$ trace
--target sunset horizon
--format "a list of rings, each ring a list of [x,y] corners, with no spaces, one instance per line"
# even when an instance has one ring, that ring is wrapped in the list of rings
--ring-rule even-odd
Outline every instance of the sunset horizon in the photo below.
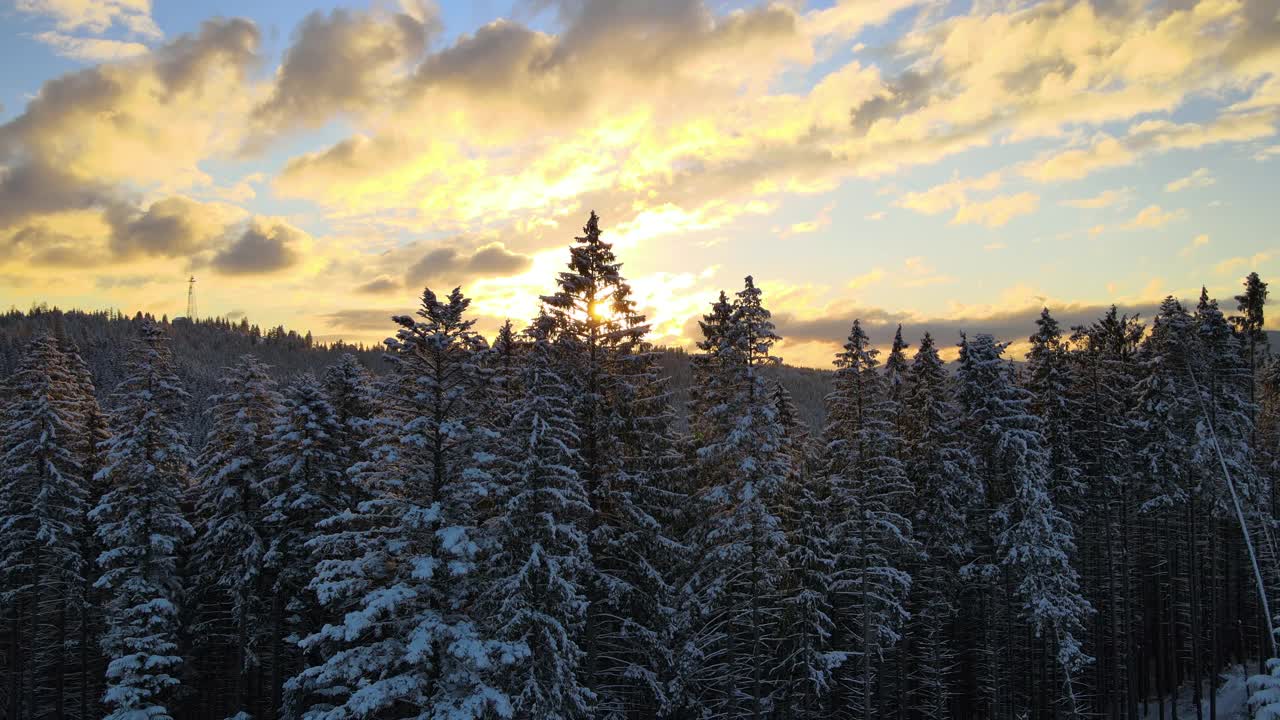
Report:
[[[899,323],[913,340],[928,328],[950,347],[963,329],[1024,345],[1041,307],[1064,315],[1063,325],[1086,322],[1112,305],[1148,317],[1166,295],[1193,302],[1203,285],[1227,307],[1246,273],[1280,270],[1275,188],[1280,90],[1275,14],[1260,0],[1163,5],[1134,2],[941,3],[923,0],[745,5],[677,0],[659,3],[523,2],[476,5],[410,1],[318,9],[300,4],[224,4],[206,17],[196,4],[19,0],[1,12],[0,164],[0,307],[58,306],[181,315],[189,276],[197,275],[201,313],[312,332],[316,338],[378,344],[392,329],[388,317],[412,309],[423,287],[465,289],[486,333],[507,318],[527,323],[563,265],[588,212],[596,210],[659,344],[690,349],[715,294],[751,274],[770,295],[787,363],[826,368],[855,318],[884,346]]]

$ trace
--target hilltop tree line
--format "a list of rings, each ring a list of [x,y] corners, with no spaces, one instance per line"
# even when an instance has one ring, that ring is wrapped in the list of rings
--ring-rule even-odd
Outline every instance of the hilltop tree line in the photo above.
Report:
[[[319,375],[303,371],[281,386],[261,358],[246,354],[221,373],[198,450],[182,420],[193,401],[175,366],[170,326],[143,316],[129,322],[134,350],[105,403],[75,342],[56,328],[34,333],[4,384],[0,465],[0,697],[6,718],[432,718],[780,718],[1135,718],[1164,708],[1182,688],[1212,699],[1222,670],[1274,654],[1248,548],[1253,547],[1268,592],[1280,586],[1271,538],[1280,507],[1280,363],[1269,357],[1262,325],[1267,285],[1251,274],[1230,318],[1205,292],[1192,309],[1169,297],[1149,322],[1112,310],[1089,326],[1064,329],[1044,310],[1022,366],[990,335],[963,336],[953,371],[929,334],[911,349],[898,337],[883,359],[856,320],[836,360],[822,428],[812,430],[775,372],[777,331],[752,277],[735,294],[721,293],[704,317],[685,408],[680,410],[618,262],[593,213],[538,315],[523,329],[506,322],[491,341],[476,333],[463,292],[423,292],[416,316],[395,316],[386,372],[375,375],[348,353]]]

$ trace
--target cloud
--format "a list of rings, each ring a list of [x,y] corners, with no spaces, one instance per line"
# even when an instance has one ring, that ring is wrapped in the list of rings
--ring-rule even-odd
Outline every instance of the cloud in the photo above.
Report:
[[[243,232],[226,246],[213,255],[210,264],[218,272],[229,275],[264,274],[288,269],[301,261],[301,246],[309,243],[310,238],[302,231],[281,222],[272,222],[261,219],[254,219]]]
[[[1216,183],[1216,180],[1208,169],[1203,167],[1197,169],[1188,176],[1172,181],[1165,185],[1165,190],[1172,193],[1192,188],[1201,188],[1210,186]]]
[[[197,33],[182,36],[146,55],[72,72],[47,81],[21,114],[0,127],[0,164],[46,166],[82,183],[186,186],[208,182],[199,164],[214,152],[234,146],[234,139],[243,126],[244,78],[255,58],[259,36],[255,25],[243,20],[213,20],[203,23]]]
[[[133,34],[151,38],[159,38],[163,34],[151,17],[150,0],[16,0],[15,8],[21,12],[49,17],[54,20],[59,30],[72,31],[80,30],[100,34],[118,25]]]
[[[882,268],[876,267],[866,273],[855,277],[846,284],[848,288],[856,290],[875,284],[880,283],[887,275],[886,271]]]
[[[107,214],[113,228],[110,245],[117,257],[128,258],[137,255],[176,257],[188,257],[206,249],[226,231],[227,227],[242,214],[226,206],[200,203],[182,196],[175,196],[153,203],[145,212],[137,213],[118,207]]]
[[[818,214],[814,219],[792,224],[781,233],[781,237],[788,237],[796,235],[807,234],[813,233],[830,226],[832,218],[831,213],[834,208],[834,204],[827,204]]]
[[[399,70],[404,70],[423,53],[429,33],[437,21],[434,17],[417,18],[407,13],[358,12],[339,8],[328,14],[313,12],[302,21],[277,73],[271,95],[253,111],[256,118],[273,128],[315,127],[325,123],[334,113],[367,109],[379,101],[388,102]]]
[[[508,275],[516,274],[529,268],[532,261],[528,256],[510,251],[499,242],[494,242],[483,245],[471,252],[457,247],[439,247],[426,252],[405,271],[405,285],[418,286],[434,284],[460,285],[469,280],[478,277]]]
[[[786,312],[776,312],[774,316],[780,335],[789,342],[812,342],[837,343],[847,336],[854,319],[859,319],[874,344],[881,345],[891,343],[897,324],[902,324],[904,340],[915,345],[926,331],[942,346],[959,341],[961,333],[990,333],[999,340],[1010,341],[1026,340],[1034,331],[1036,320],[1044,303],[1033,302],[1016,308],[988,314],[961,314],[950,317],[921,317],[908,312],[898,312],[870,306],[848,306],[828,309],[825,317],[802,319]],[[1049,310],[1064,328],[1090,324],[1107,312],[1109,305],[1074,303],[1049,303]],[[1150,318],[1158,309],[1158,302],[1138,304],[1125,304],[1118,307],[1120,313]]]
[[[56,31],[46,31],[33,35],[35,39],[51,47],[57,54],[74,59],[92,62],[100,62],[120,60],[143,55],[149,52],[149,48],[142,43],[101,38],[89,38],[70,35]]]
[[[114,201],[114,194],[110,188],[90,180],[80,178],[60,168],[41,162],[34,162],[5,168],[0,164],[0,229],[15,226],[38,215],[67,210],[81,209]]]
[[[1024,192],[1014,195],[1002,195],[987,201],[961,205],[951,222],[955,224],[980,224],[990,227],[1001,227],[1015,217],[1035,212],[1039,206],[1039,196],[1029,192]]]
[[[1135,153],[1114,137],[1101,133],[1092,139],[1087,147],[1045,154],[1024,166],[1023,173],[1028,177],[1042,183],[1080,179],[1098,170],[1130,164],[1136,157]]]
[[[1120,228],[1124,230],[1130,230],[1153,229],[1161,227],[1169,223],[1186,217],[1186,212],[1183,208],[1171,211],[1165,211],[1158,205],[1153,204],[1144,208],[1133,218]]]
[[[1210,236],[1206,234],[1199,234],[1193,238],[1190,244],[1179,251],[1179,257],[1187,257],[1194,253],[1196,250],[1209,244],[1210,240]]]
[[[992,172],[980,177],[960,179],[937,185],[920,192],[910,192],[903,195],[894,205],[930,215],[941,213],[959,207],[965,203],[969,193],[973,191],[988,191],[998,188],[1003,178],[999,172]]]
[[[1106,190],[1094,196],[1063,201],[1062,205],[1079,209],[1099,209],[1127,203],[1131,192],[1129,188],[1122,188],[1111,190]]]
[[[1238,273],[1248,270],[1257,270],[1272,260],[1276,255],[1276,251],[1268,250],[1248,256],[1239,256],[1226,259],[1218,263],[1214,268],[1216,273],[1224,275],[1234,273]]]
[[[400,282],[388,275],[380,275],[365,283],[356,286],[355,291],[362,294],[386,294],[399,291],[403,288]]]
[[[385,330],[390,334],[396,325],[390,320],[393,316],[410,314],[406,311],[391,309],[346,309],[320,315],[326,321],[329,327],[360,331],[377,330]]]

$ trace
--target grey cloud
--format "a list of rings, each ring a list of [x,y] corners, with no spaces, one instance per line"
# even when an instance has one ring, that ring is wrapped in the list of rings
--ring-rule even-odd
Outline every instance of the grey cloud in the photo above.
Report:
[[[407,269],[405,279],[406,285],[417,286],[434,283],[440,283],[457,285],[476,277],[510,275],[526,270],[533,263],[530,257],[506,249],[501,243],[490,243],[470,252],[458,247],[440,247],[427,252]]]
[[[301,232],[281,224],[262,226],[254,223],[228,245],[214,255],[211,262],[212,267],[219,272],[230,275],[268,273],[286,269],[298,263],[301,258],[295,245],[305,237]]]
[[[112,194],[108,188],[97,184],[83,181],[68,173],[42,163],[24,163],[7,169],[0,167],[0,228],[15,226],[34,216],[65,210],[86,208],[113,201]]]
[[[401,12],[387,16],[337,9],[326,15],[316,11],[307,16],[296,31],[294,41],[286,54],[270,98],[254,111],[257,118],[273,126],[292,125],[313,126],[321,124],[334,113],[364,107],[375,101],[380,90],[377,75],[381,70],[414,61],[424,52],[429,32],[434,28],[434,18],[424,22]]]
[[[390,318],[397,315],[407,315],[411,313],[382,309],[346,309],[322,315],[329,327],[340,328],[351,330],[371,330],[386,329],[389,333],[394,331],[395,325]]]
[[[372,280],[356,286],[355,291],[359,293],[368,294],[384,294],[394,292],[401,289],[401,284],[392,277],[385,275],[380,275]]]
[[[654,84],[678,72],[688,61],[719,49],[740,48],[755,40],[770,41],[798,34],[798,20],[794,11],[779,3],[716,17],[701,0],[660,0],[656,2],[629,2],[625,0],[588,0],[556,3],[565,30],[558,35],[545,34],[506,20],[498,20],[460,38],[454,45],[426,58],[416,72],[411,86],[420,91],[436,87],[460,89],[476,97],[502,95],[554,117],[584,111],[601,88],[598,80],[604,72],[640,84]]]
[[[261,39],[259,31],[253,22],[242,18],[220,19],[204,21],[197,33],[183,35],[156,51],[156,73],[161,78],[170,94],[198,88],[203,81],[211,76],[210,69],[217,65],[226,65],[243,72],[257,59],[257,50]]]
[[[62,267],[82,267],[108,260],[88,240],[52,231],[40,225],[31,225],[22,228],[11,238],[10,243],[12,247],[24,250],[27,254],[27,261],[34,265]]]
[[[904,340],[914,344],[928,331],[941,347],[959,341],[961,333],[988,333],[1003,341],[1025,340],[1033,333],[1042,305],[1032,304],[1025,307],[991,315],[942,319],[912,320],[908,313],[894,312],[879,308],[851,308],[833,316],[804,321],[786,313],[778,313],[775,318],[779,333],[784,339],[801,342],[822,342],[839,343],[845,340],[855,319],[861,320],[868,335],[874,343],[888,345],[892,340],[898,323],[902,323]],[[1067,335],[1072,327],[1091,324],[1108,311],[1109,305],[1068,304],[1059,306],[1050,305],[1049,310]],[[1122,305],[1117,307],[1120,313],[1150,318],[1158,309],[1158,305]]]
[[[111,247],[121,258],[139,254],[173,257],[188,255],[204,249],[222,231],[221,227],[212,227],[197,216],[200,209],[199,203],[180,197],[171,197],[154,203],[142,214],[116,207],[107,217],[113,228]]]
[[[198,89],[216,65],[229,65],[243,73],[254,59],[259,37],[256,27],[247,20],[207,20],[196,35],[187,34],[141,58],[119,64],[101,65],[66,74],[45,82],[37,96],[30,101],[22,114],[0,128],[0,159],[31,151],[66,134],[75,132],[78,119],[88,116],[106,114],[117,117],[119,122],[129,122],[126,103],[136,84],[152,72],[159,80],[167,95]]]
[[[908,114],[926,105],[934,90],[936,78],[907,69],[890,83],[888,95],[879,95],[864,101],[852,110],[850,116],[853,129],[860,133],[864,132],[880,119]]]

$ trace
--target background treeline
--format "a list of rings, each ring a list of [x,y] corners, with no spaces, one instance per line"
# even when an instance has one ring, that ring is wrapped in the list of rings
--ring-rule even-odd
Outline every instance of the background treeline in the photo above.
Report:
[[[1221,670],[1274,655],[1248,549],[1252,545],[1269,600],[1280,585],[1272,535],[1280,507],[1280,364],[1269,357],[1262,328],[1267,286],[1251,274],[1229,317],[1205,294],[1192,309],[1170,298],[1149,321],[1110,312],[1087,327],[1063,329],[1044,311],[1025,363],[1015,365],[990,335],[965,336],[953,371],[928,335],[913,349],[898,341],[883,359],[855,321],[832,372],[780,374],[770,313],[752,280],[711,304],[696,355],[656,351],[593,213],[539,314],[523,329],[506,324],[491,341],[474,332],[464,294],[424,291],[416,317],[395,317],[385,372],[369,372],[369,355],[315,346],[290,335],[228,347],[226,325],[84,315],[8,316],[24,343],[4,381],[0,475],[0,630],[4,717],[359,718],[1134,718],[1159,711],[1181,690],[1213,698]],[[823,412],[803,411],[788,386],[826,390]],[[129,357],[103,350],[91,366],[84,348],[129,342]],[[217,383],[207,401],[192,400],[206,378]],[[227,367],[208,377],[207,361],[226,357]],[[188,413],[207,407],[197,427]]]
[[[339,341],[331,343],[313,341],[310,332],[302,334],[277,326],[264,331],[244,317],[234,321],[224,318],[176,319],[159,318],[170,338],[175,371],[191,398],[180,415],[194,447],[202,446],[209,424],[207,416],[208,400],[215,395],[224,370],[245,354],[254,354],[277,382],[286,383],[299,373],[309,371],[319,375],[348,353],[375,376],[387,372],[390,366],[383,360],[384,349]],[[104,403],[123,378],[129,354],[143,314],[125,315],[117,311],[66,311],[41,304],[24,311],[12,309],[0,314],[0,379],[15,371],[32,337],[43,332],[52,332],[72,342],[90,369],[98,399]],[[795,397],[805,423],[820,429],[825,417],[824,398],[830,390],[830,371],[781,365],[771,371]],[[678,423],[684,428],[688,393],[692,377],[690,355],[681,348],[653,347],[668,383]]]

